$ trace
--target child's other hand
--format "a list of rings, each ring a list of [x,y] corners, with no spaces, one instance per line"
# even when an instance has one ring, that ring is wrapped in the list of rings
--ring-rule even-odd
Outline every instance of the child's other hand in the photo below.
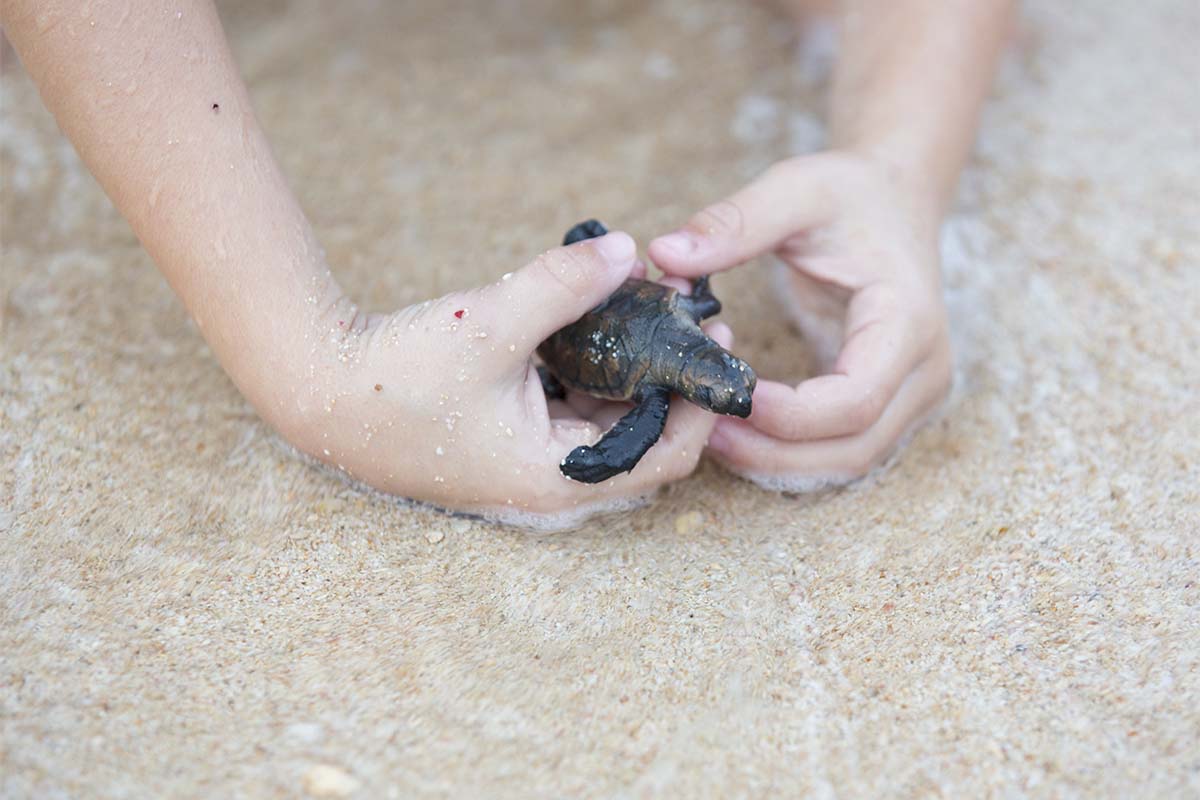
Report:
[[[774,253],[785,265],[786,298],[807,332],[818,318],[838,318],[842,344],[829,372],[792,386],[760,379],[749,420],[720,418],[710,440],[711,450],[733,470],[779,486],[804,485],[809,479],[844,480],[862,476],[894,450],[903,436],[942,402],[951,383],[951,354],[940,286],[936,214],[918,200],[924,191],[870,158],[833,151],[779,162],[743,190],[695,215],[681,230],[654,240],[649,247],[650,257],[669,275],[691,277],[732,268],[765,253]]]
[[[343,300],[321,315],[321,337],[314,347],[309,378],[289,397],[294,409],[278,413],[286,436],[308,453],[384,491],[467,511],[511,510],[532,514],[553,514],[643,495],[694,470],[715,418],[691,404],[675,401],[663,436],[632,472],[594,486],[574,483],[559,473],[560,462],[576,445],[591,444],[627,409],[621,404],[568,396],[568,402],[548,401],[530,357],[542,340],[599,303],[642,265],[637,263],[634,242],[624,233],[611,235],[547,252],[522,269],[488,286],[453,294],[388,315],[363,319]],[[717,325],[710,333],[729,344],[729,329]]]

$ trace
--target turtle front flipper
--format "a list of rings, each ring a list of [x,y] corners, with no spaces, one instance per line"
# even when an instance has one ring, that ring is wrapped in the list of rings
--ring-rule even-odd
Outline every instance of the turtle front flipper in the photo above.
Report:
[[[576,225],[569,230],[566,234],[563,241],[563,246],[568,246],[581,241],[606,235],[609,231],[602,223],[594,219],[590,219]]]
[[[545,394],[548,400],[564,400],[566,397],[566,388],[558,379],[545,365],[538,365],[537,372]]]
[[[644,391],[634,408],[620,419],[595,445],[576,447],[560,464],[561,473],[570,479],[586,483],[597,483],[633,469],[648,450],[661,436],[667,420],[670,393],[667,389],[655,387]]]
[[[691,294],[686,296],[680,294],[679,299],[679,306],[697,323],[720,313],[722,307],[720,301],[712,294],[709,283],[709,276],[706,275],[694,281]]]

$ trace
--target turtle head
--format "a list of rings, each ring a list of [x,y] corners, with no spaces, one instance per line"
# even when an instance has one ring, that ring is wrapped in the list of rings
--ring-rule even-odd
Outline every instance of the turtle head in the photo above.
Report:
[[[746,418],[751,412],[753,391],[756,384],[756,375],[749,365],[718,346],[714,345],[698,353],[689,361],[680,380],[681,385],[678,390],[688,400],[712,412]]]

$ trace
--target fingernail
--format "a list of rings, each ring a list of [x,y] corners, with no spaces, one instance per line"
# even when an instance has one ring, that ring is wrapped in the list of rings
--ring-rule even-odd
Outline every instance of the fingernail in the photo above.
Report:
[[[636,257],[636,246],[633,240],[629,235],[622,232],[612,232],[594,240],[594,246],[599,254],[611,265],[618,265],[630,262]]]
[[[668,251],[677,257],[686,257],[695,251],[699,245],[695,235],[685,231],[679,231],[660,237],[657,241],[659,247]]]

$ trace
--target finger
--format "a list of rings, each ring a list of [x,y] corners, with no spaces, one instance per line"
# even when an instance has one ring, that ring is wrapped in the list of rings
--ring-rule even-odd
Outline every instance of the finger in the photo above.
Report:
[[[770,381],[761,381],[756,388],[750,424],[768,436],[795,441],[845,436],[863,432],[876,423],[910,373],[917,368],[928,354],[928,337],[920,332],[932,324],[920,315],[913,316],[890,299],[890,291],[873,292],[870,287],[852,299],[847,318],[847,335],[832,373],[804,381],[794,388]]]
[[[816,212],[821,207],[820,198],[803,180],[807,173],[802,167],[803,159],[797,159],[776,164],[737,193],[698,212],[679,230],[653,240],[648,247],[649,256],[663,271],[673,275],[692,277],[730,268],[776,248],[785,238],[816,223]]]
[[[520,270],[494,284],[477,290],[478,311],[473,316],[497,335],[515,344],[513,361],[523,362],[541,341],[557,330],[573,322],[611,294],[630,275],[636,260],[636,246],[626,233],[614,232],[604,236],[548,251]]]
[[[559,464],[577,446],[594,444],[606,429],[591,420],[568,413],[561,417],[550,419],[550,442],[547,452],[547,460]]]
[[[663,275],[658,282],[673,289],[684,295],[690,295],[693,287],[690,280],[682,278]]]
[[[733,347],[734,339],[734,334],[728,325],[723,322],[710,322],[702,326],[703,331],[711,338],[715,340],[722,348],[729,350]]]
[[[552,422],[562,420],[585,419],[567,400],[548,399],[546,404],[548,416]]]
[[[632,405],[628,403],[607,401],[594,398],[585,398],[592,401],[582,407],[569,396],[567,401],[551,410],[552,420],[564,423],[574,421],[581,425],[591,424],[598,434],[590,441],[583,444],[594,444],[599,435],[608,430],[623,416],[631,410]],[[586,396],[577,395],[578,399]]]
[[[573,410],[583,419],[592,419],[599,409],[603,407],[605,403],[610,402],[581,392],[568,390],[566,401]]]
[[[745,421],[721,418],[709,439],[710,452],[735,472],[766,476],[831,480],[843,482],[863,476],[887,457],[907,433],[923,421],[944,399],[948,386],[949,367],[930,360],[911,376],[874,426],[861,434],[806,442],[783,441],[767,435]]]

